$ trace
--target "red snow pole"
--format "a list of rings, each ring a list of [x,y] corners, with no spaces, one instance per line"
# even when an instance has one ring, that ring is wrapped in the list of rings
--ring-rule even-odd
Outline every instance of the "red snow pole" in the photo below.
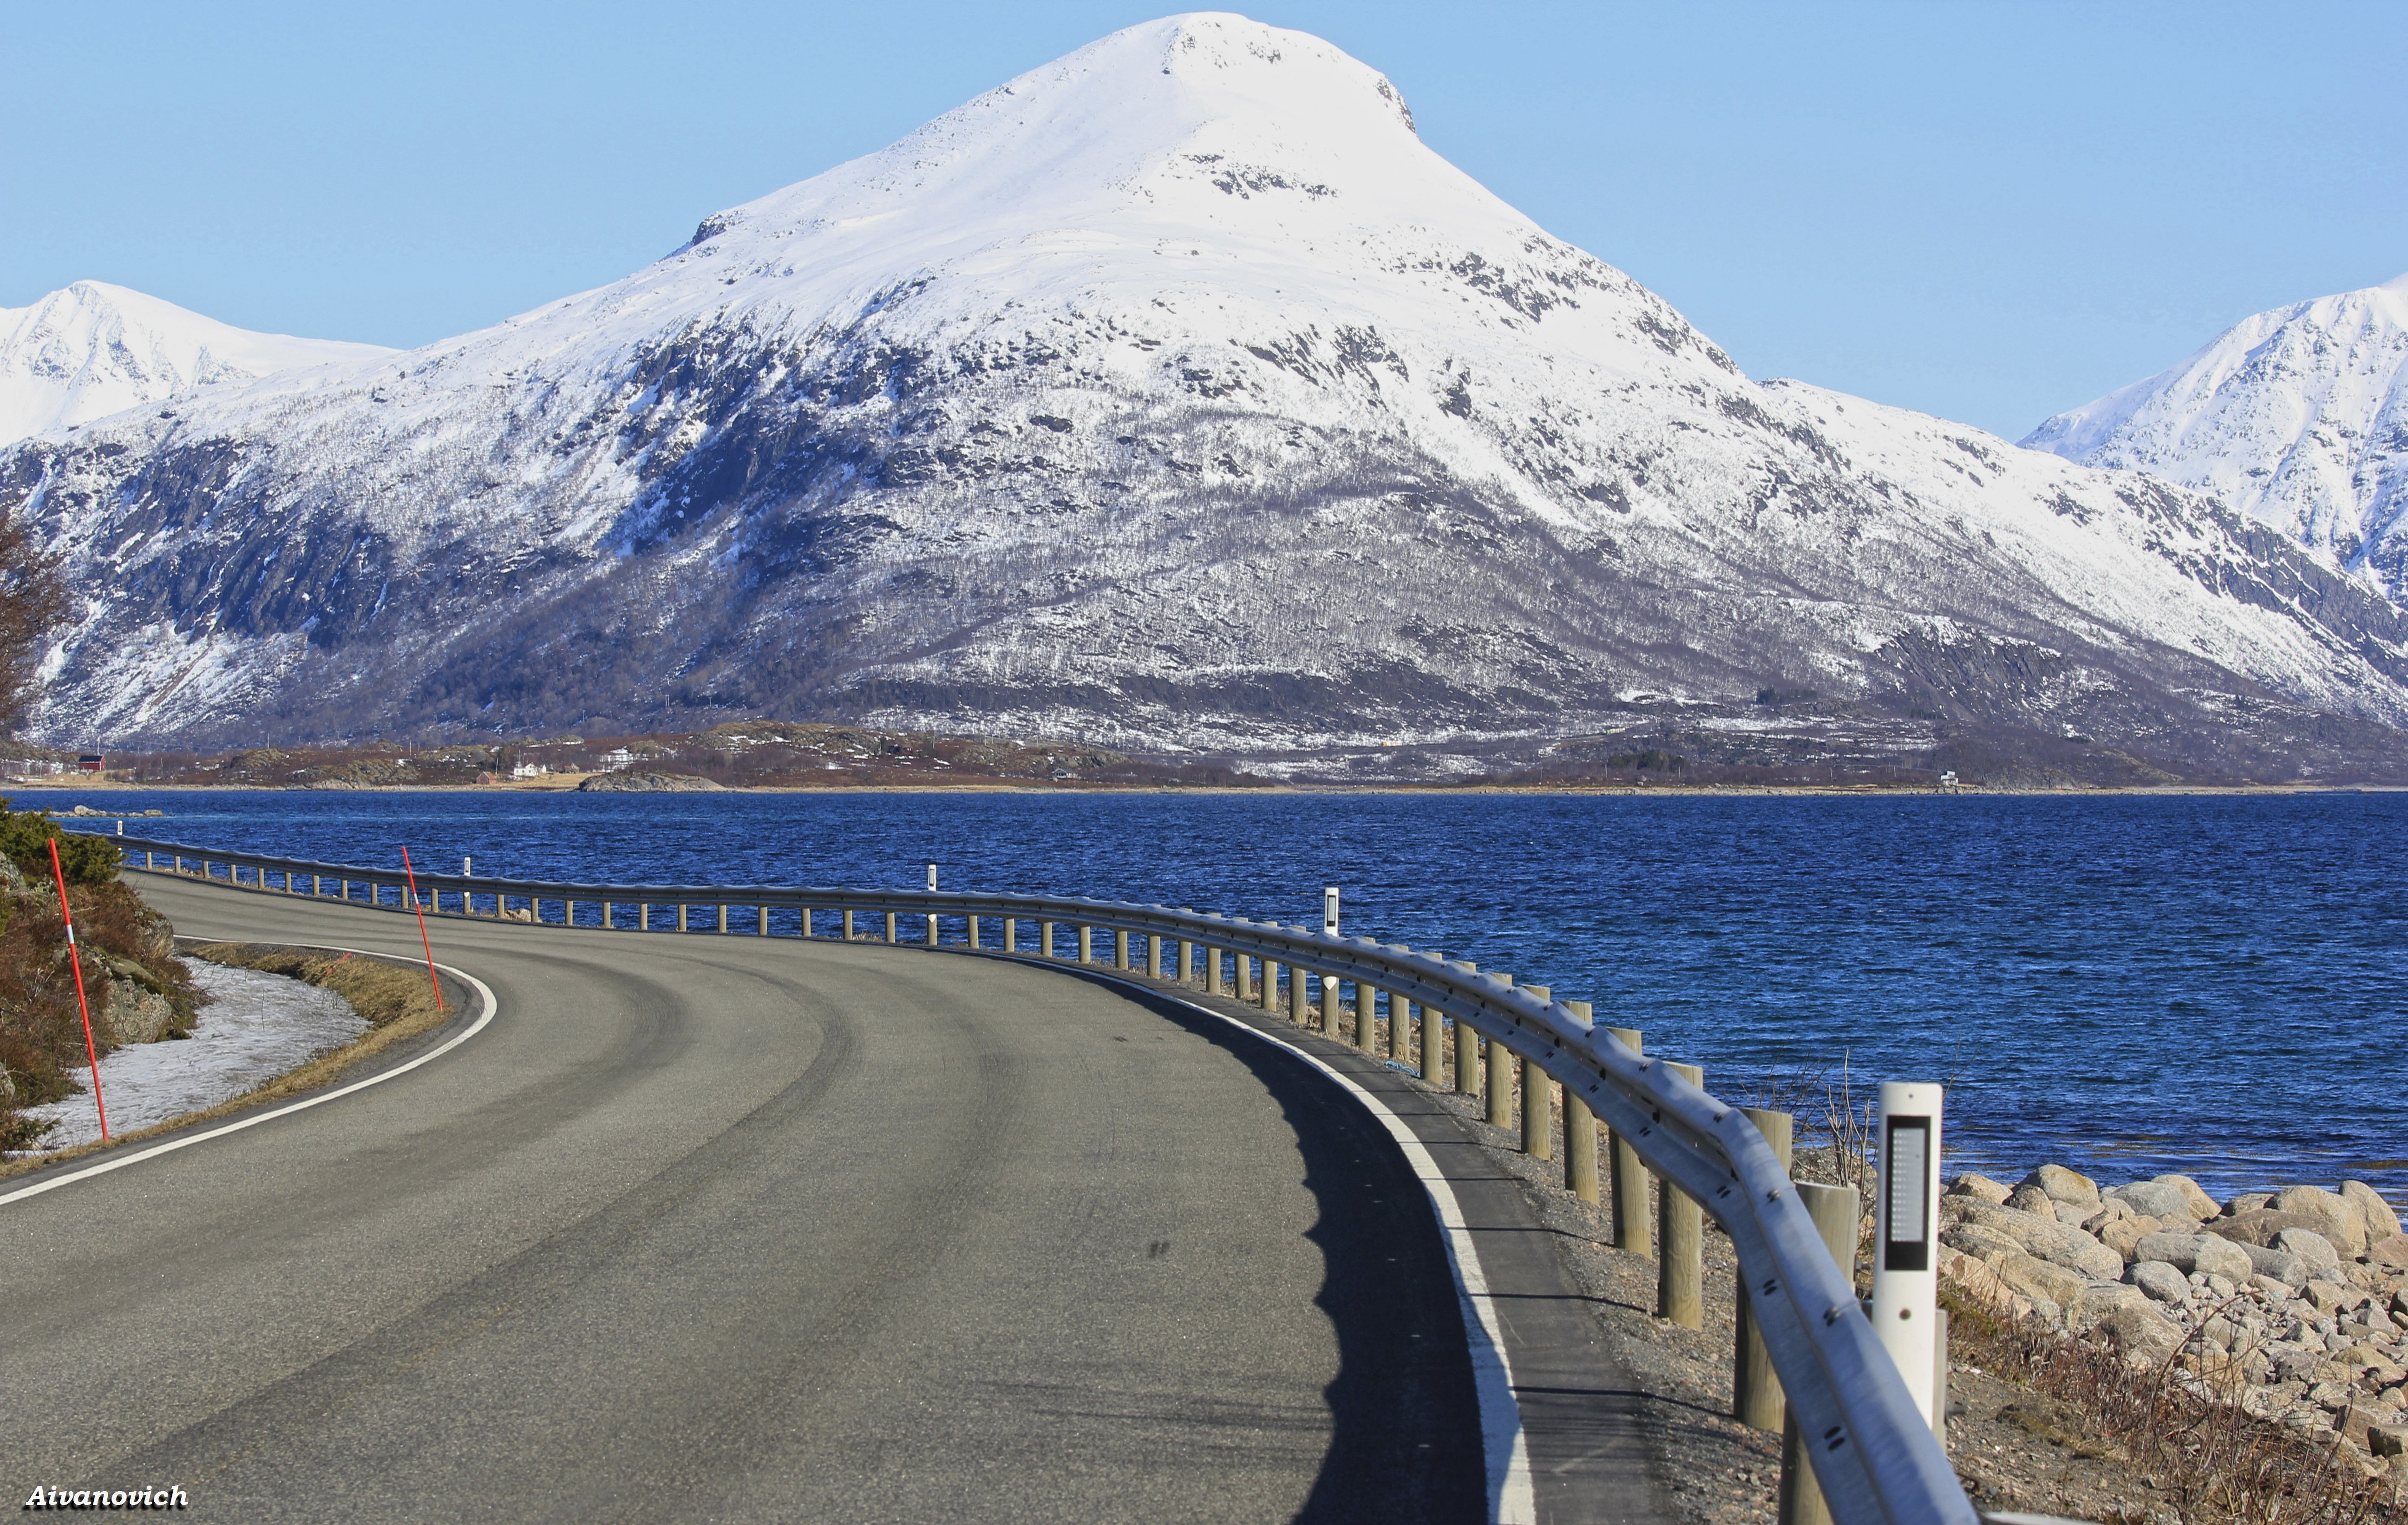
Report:
[[[407,845],[401,849],[412,908],[417,916],[438,1014],[444,1011],[443,998],[424,923],[423,911],[415,889],[414,876]]]
[[[93,1087],[99,1121],[102,1142],[106,1143],[109,1137],[97,1064],[96,1045],[93,1037],[85,988],[80,972],[79,955],[76,942],[68,898],[54,836],[48,843],[51,858],[80,1012],[93,1078]]]

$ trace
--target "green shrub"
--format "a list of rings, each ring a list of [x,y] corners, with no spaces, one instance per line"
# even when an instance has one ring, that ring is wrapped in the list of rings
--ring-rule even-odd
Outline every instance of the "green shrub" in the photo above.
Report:
[[[0,851],[12,860],[30,882],[48,880],[51,873],[49,842],[57,839],[61,870],[69,885],[103,884],[118,877],[122,859],[120,850],[112,841],[85,833],[66,833],[41,813],[8,811],[7,798],[0,798]]]

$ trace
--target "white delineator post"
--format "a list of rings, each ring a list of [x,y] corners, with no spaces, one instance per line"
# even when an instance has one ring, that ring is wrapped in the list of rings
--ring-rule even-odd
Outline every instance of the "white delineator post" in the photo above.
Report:
[[[1872,1321],[1883,1345],[1889,1351],[1928,1424],[1935,1418],[1935,1345],[1940,1336],[1936,1306],[1940,1154],[1944,1087],[1932,1083],[1885,1082],[1880,1088],[1878,1119],[1881,1172],[1873,1259]]]

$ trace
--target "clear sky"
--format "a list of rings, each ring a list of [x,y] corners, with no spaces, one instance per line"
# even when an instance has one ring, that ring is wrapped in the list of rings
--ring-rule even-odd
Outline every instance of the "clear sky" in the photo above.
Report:
[[[2408,4],[1430,4],[1409,0],[1261,0],[1249,14],[1330,38],[1399,84],[1428,143],[1546,226],[1664,294],[1755,376],[1789,375],[2017,436],[2047,415],[2172,364],[2243,314],[2408,272]],[[1011,75],[1166,8],[1143,3],[895,0],[874,5],[349,3],[78,6],[0,0],[0,307],[87,277],[129,285],[244,327],[407,346],[436,340],[622,276],[681,243],[702,217],[869,151]]]

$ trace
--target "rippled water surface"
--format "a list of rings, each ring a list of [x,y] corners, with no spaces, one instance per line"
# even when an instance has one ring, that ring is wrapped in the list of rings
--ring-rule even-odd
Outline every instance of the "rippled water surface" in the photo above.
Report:
[[[1343,886],[1346,930],[1444,951],[1595,1002],[1600,1020],[1644,1029],[1650,1049],[1706,1065],[1709,1089],[1742,1101],[1774,1079],[1814,1073],[1951,1081],[1951,1167],[2017,1173],[2046,1158],[2116,1180],[2183,1169],[2218,1191],[2354,1174],[2400,1198],[2408,1182],[2408,944],[2399,868],[2408,796],[1730,798],[953,794],[44,793],[39,803],[166,811],[127,830],[203,845],[391,867],[406,842],[423,863],[474,856],[480,875],[599,881],[912,886],[939,860],[946,889],[1094,895],[1298,922],[1316,920],[1322,885]]]

